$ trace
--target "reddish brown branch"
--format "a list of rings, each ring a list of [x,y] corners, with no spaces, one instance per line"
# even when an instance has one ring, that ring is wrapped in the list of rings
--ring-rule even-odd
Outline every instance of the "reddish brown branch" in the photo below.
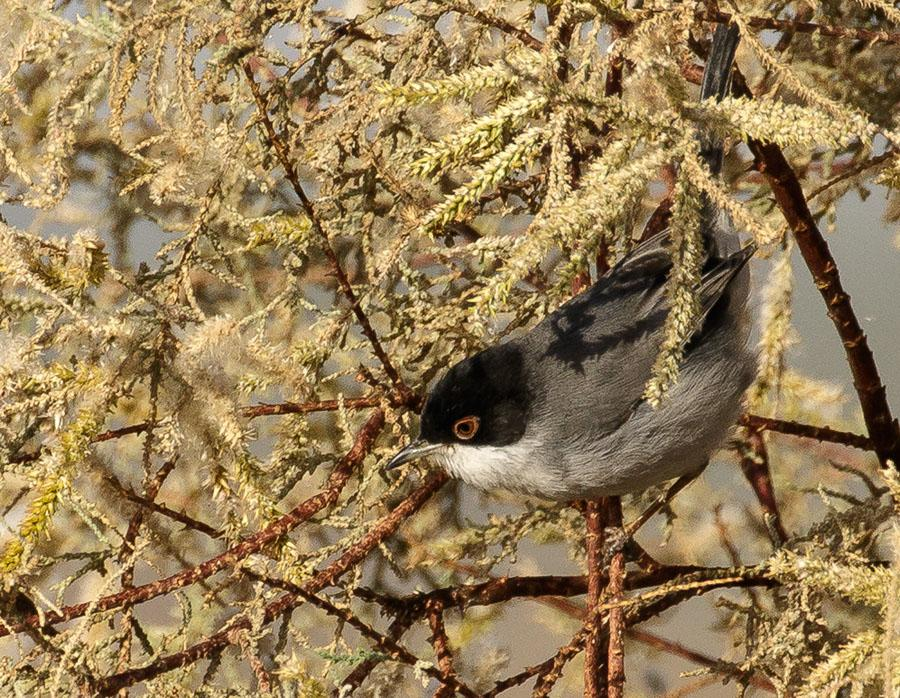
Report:
[[[638,628],[629,628],[627,632],[629,637],[653,648],[688,660],[699,665],[713,669],[716,673],[730,675],[756,688],[775,693],[775,687],[769,680],[762,676],[752,673],[742,673],[735,670],[730,666],[716,659],[690,649],[679,643],[674,642]]]
[[[262,530],[238,543],[225,552],[191,568],[169,577],[103,597],[93,602],[87,602],[66,607],[58,613],[48,613],[45,617],[46,622],[53,624],[70,620],[83,615],[89,610],[101,612],[130,604],[141,603],[203,580],[222,570],[232,567],[238,562],[259,551],[320,511],[332,505],[337,499],[356,467],[369,451],[384,423],[384,414],[382,410],[375,410],[357,434],[353,446],[335,466],[329,477],[324,490],[306,500]],[[19,632],[26,627],[36,627],[41,624],[35,615],[12,627],[14,632]],[[0,637],[9,634],[9,628],[4,626],[0,628]]]
[[[140,496],[131,489],[123,485],[110,475],[106,475],[105,480],[118,494],[148,511],[159,514],[183,525],[187,528],[200,532],[212,538],[221,538],[225,536],[223,532],[205,523],[178,511],[174,510],[147,497]]]
[[[426,605],[426,615],[431,632],[430,641],[433,647],[437,662],[438,668],[442,677],[442,683],[435,693],[433,698],[451,698],[453,694],[453,687],[451,681],[455,676],[453,664],[453,655],[445,629],[443,615],[443,605],[438,601],[431,600]]]
[[[623,698],[625,677],[624,654],[625,608],[615,608],[610,610],[608,618],[607,691],[608,698]],[[625,572],[625,558],[623,550],[619,550],[612,555],[609,567],[609,577],[605,597],[608,602],[615,602],[623,599]],[[620,497],[609,497],[606,502],[606,510],[605,523],[607,527],[622,530],[622,513]]]
[[[586,594],[588,590],[588,575],[565,576],[539,575],[535,576],[497,577],[477,584],[462,584],[396,598],[378,594],[363,587],[356,589],[355,594],[363,600],[378,604],[399,617],[403,616],[424,617],[426,604],[431,600],[441,601],[445,608],[457,607],[462,609],[499,603],[515,598],[564,597]],[[667,583],[682,577],[700,575],[712,577],[727,575],[730,568],[690,565],[669,565],[646,571],[634,571],[625,577],[625,590],[640,589]],[[771,580],[766,581],[760,570],[760,576],[755,580],[760,584],[771,584]],[[601,571],[600,586],[605,586],[609,580]]]
[[[536,679],[531,698],[547,698],[556,683],[562,675],[565,665],[581,651],[582,646],[587,640],[588,636],[598,631],[593,627],[585,626],[572,637],[571,641],[560,648],[554,656],[536,667],[528,668],[525,673],[538,669],[535,673]],[[600,623],[594,624],[600,629]]]
[[[776,201],[791,229],[801,253],[826,304],[827,310],[842,341],[865,422],[876,453],[884,467],[892,460],[894,467],[900,467],[900,425],[892,414],[886,398],[886,393],[865,334],[853,310],[849,296],[843,288],[836,262],[810,211],[798,177],[777,145],[749,139],[748,144],[755,157],[754,165],[767,179]],[[740,71],[735,71],[735,90],[744,96],[752,96]]]
[[[438,668],[425,665],[415,655],[400,644],[396,638],[380,633],[347,609],[336,607],[326,599],[318,596],[305,588],[284,580],[274,579],[260,575],[259,578],[271,586],[280,588],[323,610],[327,613],[341,620],[355,629],[364,637],[371,641],[376,648],[395,660],[413,666],[420,666],[425,673],[439,681],[442,688],[449,690],[448,697],[457,692],[473,698],[480,696],[460,680],[452,668],[452,660],[443,660],[439,657]],[[441,620],[439,633],[446,640]]]
[[[595,609],[601,604],[604,586],[607,580],[604,570],[604,540],[603,535],[605,515],[605,500],[591,500],[586,502],[584,516],[586,525],[585,544],[586,542],[588,580],[586,601],[588,609]],[[605,641],[608,637],[602,630],[600,623],[586,624],[585,651],[583,678],[584,698],[599,698],[606,695],[606,682],[607,678],[606,663],[608,648]]]
[[[93,437],[92,442],[97,443],[118,438],[129,435],[141,433],[147,430],[149,424],[145,423],[141,423],[111,430],[100,433]]]
[[[741,456],[741,468],[762,507],[768,529],[774,534],[776,547],[780,547],[789,537],[784,527],[775,495],[770,471],[768,453],[762,431],[758,429],[748,429],[747,438],[744,451]]]
[[[776,432],[820,441],[837,443],[865,450],[874,450],[874,442],[868,437],[850,432],[836,430],[826,426],[822,427],[810,425],[782,419],[763,417],[757,415],[745,414],[740,419],[740,424],[751,429]]]
[[[525,682],[534,677],[538,677],[533,694],[539,696],[547,694],[561,674],[562,669],[566,663],[580,651],[587,631],[583,627],[569,642],[558,650],[556,654],[539,664],[529,667],[518,673],[497,682],[493,688],[484,694],[482,698],[494,698],[501,693]]]
[[[332,585],[345,573],[360,562],[407,519],[413,514],[447,481],[448,477],[443,471],[431,473],[423,484],[406,497],[393,511],[375,524],[367,535],[314,577],[301,588],[309,594],[314,594],[324,588]],[[97,682],[99,695],[110,695],[120,689],[190,664],[221,651],[224,647],[233,644],[235,631],[251,627],[249,618],[233,622],[229,627],[182,651],[159,658],[147,665],[109,676]],[[267,605],[263,613],[263,622],[267,623],[299,606],[305,599],[298,594],[288,593]]]
[[[500,603],[516,598],[534,598],[572,618],[584,619],[586,609],[562,597],[586,594],[588,589],[588,575],[580,576],[534,576],[498,577],[476,584],[462,584],[397,598],[383,595],[362,587],[354,590],[354,594],[365,601],[379,604],[384,611],[397,616],[391,626],[400,635],[418,619],[425,615],[427,603],[439,601],[445,609],[455,605],[461,610],[473,606]],[[722,585],[745,587],[777,585],[777,581],[767,577],[762,568],[740,568],[737,576],[734,568],[708,568],[691,565],[657,566],[652,569],[630,573],[624,578],[624,589],[629,590],[656,586],[677,580],[691,581],[701,579],[730,578]],[[556,656],[499,682],[484,696],[495,696],[534,677],[552,671]],[[626,625],[648,618],[673,604],[670,600],[664,600],[648,604],[645,610],[626,609]],[[379,660],[373,659],[356,668],[342,686],[358,687]],[[679,600],[684,600],[699,592],[675,592]],[[601,582],[601,587],[607,583],[605,575]],[[607,621],[601,616],[601,625]]]
[[[378,406],[382,399],[378,396],[366,396],[368,397],[346,398],[342,402],[335,399],[329,400],[314,401],[303,403],[286,402],[274,404],[263,404],[248,406],[241,409],[241,415],[250,419],[262,416],[272,416],[290,414],[303,414],[326,411],[337,411],[342,403],[343,408],[349,410],[359,410]]]
[[[827,25],[803,21],[787,20],[766,17],[750,16],[742,18],[748,26],[758,29],[767,29],[800,33],[808,33],[873,42],[900,43],[900,33],[880,31],[858,28]],[[705,14],[704,18],[708,21],[726,24],[730,24],[734,15],[719,11],[710,11]]]
[[[331,244],[329,237],[303,187],[284,139],[279,136],[269,116],[267,102],[255,80],[251,64],[249,60],[242,65],[255,101],[260,122],[263,126],[269,143],[273,148],[280,163],[313,228],[320,239],[321,248],[327,259],[334,275],[376,357],[377,357],[402,403],[411,406],[417,405],[420,399],[407,387],[385,351],[365,312],[339,259]]]

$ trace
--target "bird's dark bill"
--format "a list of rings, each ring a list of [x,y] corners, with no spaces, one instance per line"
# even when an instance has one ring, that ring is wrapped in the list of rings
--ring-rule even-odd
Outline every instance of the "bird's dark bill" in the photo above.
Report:
[[[429,443],[421,439],[417,439],[409,444],[394,456],[386,465],[386,469],[393,469],[413,460],[421,458],[433,453],[441,448],[443,444],[435,444]]]

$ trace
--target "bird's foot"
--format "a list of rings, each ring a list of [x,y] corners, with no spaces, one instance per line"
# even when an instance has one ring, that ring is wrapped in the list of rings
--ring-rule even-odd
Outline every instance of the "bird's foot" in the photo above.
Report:
[[[613,558],[617,554],[624,551],[630,542],[630,536],[622,527],[605,527],[603,533],[604,549],[602,563],[603,568],[607,569]]]

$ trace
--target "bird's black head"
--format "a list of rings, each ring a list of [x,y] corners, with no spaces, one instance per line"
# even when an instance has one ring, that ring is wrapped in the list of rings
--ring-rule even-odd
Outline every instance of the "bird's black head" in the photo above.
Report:
[[[422,413],[420,439],[429,443],[451,443],[502,446],[514,443],[520,439],[525,430],[529,399],[522,369],[522,353],[515,345],[506,344],[492,347],[453,366],[436,384],[428,397]]]
[[[429,394],[422,412],[419,437],[394,456],[386,467],[393,468],[424,456],[447,457],[456,447],[481,446],[506,446],[517,442],[525,432],[529,406],[531,399],[523,369],[523,358],[520,349],[512,343],[492,347],[453,366],[437,383]]]

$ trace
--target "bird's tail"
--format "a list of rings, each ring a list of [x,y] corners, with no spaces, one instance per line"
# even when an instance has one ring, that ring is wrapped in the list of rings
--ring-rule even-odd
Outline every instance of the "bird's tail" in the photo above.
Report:
[[[731,72],[740,35],[738,27],[718,24],[715,30],[701,85],[700,100],[712,97],[719,101],[729,92],[731,78]],[[704,203],[703,227],[704,235],[709,241],[710,251],[714,257],[724,257],[738,251],[741,243],[732,223],[724,213],[717,211],[708,200]],[[723,159],[723,144],[720,138],[711,132],[705,132],[700,137],[701,156],[714,176],[721,171]]]
[[[701,85],[700,101],[713,97],[719,102],[728,93],[731,81],[731,70],[740,36],[738,27],[718,24],[715,30]],[[717,174],[721,171],[723,156],[723,145],[720,139],[709,133],[701,138],[701,153],[712,174]]]

